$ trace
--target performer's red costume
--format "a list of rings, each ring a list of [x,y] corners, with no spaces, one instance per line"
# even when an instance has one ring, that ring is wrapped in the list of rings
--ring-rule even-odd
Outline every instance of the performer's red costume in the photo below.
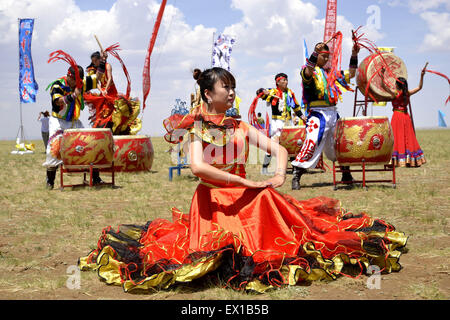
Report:
[[[417,140],[410,115],[409,116],[407,106],[408,108],[409,103],[406,103],[401,91],[392,102],[393,108],[393,115],[391,121],[394,137],[394,148],[392,158],[394,165],[403,167],[407,166],[418,167],[426,163],[425,157]],[[406,100],[409,102],[409,98]]]

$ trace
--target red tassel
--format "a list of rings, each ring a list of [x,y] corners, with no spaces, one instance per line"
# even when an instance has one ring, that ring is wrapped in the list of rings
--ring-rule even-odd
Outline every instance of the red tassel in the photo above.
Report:
[[[83,83],[78,71],[78,65],[74,59],[68,54],[62,50],[58,50],[51,53],[50,52],[48,63],[51,63],[60,60],[66,61],[74,70],[76,83],[76,87],[80,89],[83,87]]]
[[[127,83],[126,98],[128,99],[130,94],[131,88],[131,80],[128,72],[122,60],[117,51],[120,50],[121,50],[119,45],[120,44],[116,43],[105,49],[104,52],[108,52],[109,53],[117,59],[120,63],[122,67],[127,79]]]
[[[263,129],[263,127],[258,123],[256,113],[255,111],[258,103],[258,99],[263,95],[263,92],[261,92],[255,97],[252,103],[249,108],[248,116],[248,120],[250,124],[258,129]]]
[[[448,81],[448,82],[450,86],[450,79],[445,75],[439,72],[427,69],[424,71],[427,72],[435,74],[440,76],[444,78]],[[450,95],[449,93],[449,97],[446,99],[445,104],[446,105],[450,100]]]
[[[338,100],[338,93],[335,87],[335,82],[338,78],[338,74],[341,75],[340,71],[341,69],[342,47],[342,33],[339,31],[332,37],[336,39],[334,51],[333,53],[331,67],[329,72],[327,81],[328,83],[330,93],[333,92],[333,97],[329,96],[330,103],[335,104]]]

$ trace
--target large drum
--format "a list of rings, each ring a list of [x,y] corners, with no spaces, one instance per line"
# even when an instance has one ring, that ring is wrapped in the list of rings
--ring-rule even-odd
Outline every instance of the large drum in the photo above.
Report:
[[[87,129],[81,128],[83,129],[70,129],[64,130],[61,140],[60,154],[64,165],[67,169],[80,169],[87,168],[92,164],[94,168],[106,168],[111,167],[113,159],[113,136],[110,129],[93,128]]]
[[[366,165],[385,164],[390,162],[393,150],[394,142],[394,138],[391,126],[388,117],[380,116],[375,117],[358,117],[342,118],[338,120],[336,130],[336,158],[340,165],[359,165],[364,162]]]
[[[150,137],[143,135],[114,135],[114,165],[116,171],[132,172],[133,171],[147,171],[151,169],[154,156],[154,152]]]
[[[286,126],[281,130],[281,134],[279,140],[280,145],[286,148],[290,157],[295,157],[299,153],[304,141],[306,137],[306,126]]]
[[[398,77],[408,78],[406,66],[404,62],[398,57],[392,53],[388,52],[382,52],[381,55],[377,54],[373,54],[367,57],[362,61],[357,70],[356,82],[359,89],[363,95],[366,95],[366,91],[367,85],[370,81],[367,99],[374,99],[378,101],[392,101],[395,97],[396,89],[395,85],[396,81],[393,76]],[[386,71],[386,64],[393,73]]]

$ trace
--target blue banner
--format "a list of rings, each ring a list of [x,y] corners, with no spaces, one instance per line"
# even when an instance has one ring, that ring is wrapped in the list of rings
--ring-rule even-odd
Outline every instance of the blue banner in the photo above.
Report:
[[[20,101],[23,103],[34,103],[36,100],[36,96],[38,89],[38,85],[35,80],[34,71],[31,53],[31,45],[32,35],[34,24],[34,19],[19,19],[19,89]]]
[[[445,114],[440,110],[438,110],[438,126],[441,127],[447,127],[447,125],[444,118],[445,118]]]

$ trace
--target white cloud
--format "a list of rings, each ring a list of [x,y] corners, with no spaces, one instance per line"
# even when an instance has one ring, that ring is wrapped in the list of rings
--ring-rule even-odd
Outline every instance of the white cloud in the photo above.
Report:
[[[409,0],[408,2],[411,12],[415,13],[419,13],[432,9],[436,9],[444,5],[445,5],[446,9],[450,11],[450,2],[447,0]]]
[[[427,24],[430,32],[425,35],[421,48],[422,51],[450,51],[449,43],[450,41],[450,15],[448,12],[442,13],[428,11],[420,14],[420,18],[424,19]]]

